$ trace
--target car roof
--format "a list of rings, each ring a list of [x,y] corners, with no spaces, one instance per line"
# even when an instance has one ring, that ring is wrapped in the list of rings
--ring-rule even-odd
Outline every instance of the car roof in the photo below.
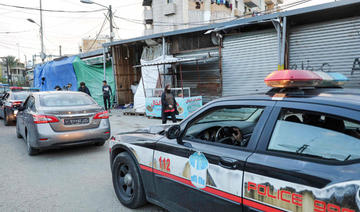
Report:
[[[342,88],[313,88],[291,89],[279,89],[277,88],[269,90],[267,93],[257,93],[245,95],[233,96],[225,97],[212,101],[214,102],[225,101],[248,100],[255,100],[276,101],[299,102],[303,103],[307,103],[320,104],[350,109],[360,111],[360,89]],[[284,94],[284,98],[273,98],[277,94]]]
[[[33,93],[33,95],[37,95],[50,94],[78,94],[85,95],[85,93],[76,91],[40,91],[42,92],[37,92]]]

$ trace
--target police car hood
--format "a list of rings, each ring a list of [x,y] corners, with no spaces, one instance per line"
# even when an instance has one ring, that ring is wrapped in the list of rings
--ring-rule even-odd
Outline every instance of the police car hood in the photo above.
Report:
[[[120,133],[117,135],[132,134],[137,134],[141,133],[150,134],[159,134],[163,135],[165,134],[165,130],[175,124],[164,124],[162,125],[156,125],[144,128],[141,128],[134,131],[132,131]]]
[[[162,125],[157,125],[145,128],[142,128],[135,131],[135,132],[139,133],[143,132],[143,133],[160,134],[164,134],[165,130],[172,126],[173,125],[175,124],[164,124]]]

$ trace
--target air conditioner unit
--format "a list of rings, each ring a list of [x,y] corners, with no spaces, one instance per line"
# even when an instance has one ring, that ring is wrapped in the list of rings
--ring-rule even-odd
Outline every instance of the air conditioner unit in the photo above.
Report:
[[[176,4],[174,3],[169,3],[165,5],[164,10],[164,14],[165,16],[174,15],[176,12]]]
[[[143,0],[142,6],[152,6],[152,0]]]
[[[241,15],[240,10],[236,8],[234,10],[234,16],[236,17],[240,17]]]
[[[153,22],[153,14],[152,10],[146,10],[148,9],[144,10],[144,15],[145,23],[148,24],[152,24]]]
[[[258,7],[258,0],[244,0],[244,4],[248,7],[253,8],[254,7]]]

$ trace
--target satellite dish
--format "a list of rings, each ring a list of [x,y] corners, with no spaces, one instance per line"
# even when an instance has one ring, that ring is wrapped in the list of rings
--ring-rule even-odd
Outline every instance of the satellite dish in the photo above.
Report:
[[[212,44],[217,45],[219,45],[219,39],[217,35],[217,32],[211,32],[210,37],[211,35],[211,40]]]

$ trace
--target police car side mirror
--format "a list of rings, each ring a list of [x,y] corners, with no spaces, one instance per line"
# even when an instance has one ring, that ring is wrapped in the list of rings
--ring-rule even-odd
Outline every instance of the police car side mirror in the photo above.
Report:
[[[175,125],[171,126],[171,127],[167,129],[166,133],[166,137],[169,139],[176,139],[180,137],[180,133],[181,129],[180,125]]]

